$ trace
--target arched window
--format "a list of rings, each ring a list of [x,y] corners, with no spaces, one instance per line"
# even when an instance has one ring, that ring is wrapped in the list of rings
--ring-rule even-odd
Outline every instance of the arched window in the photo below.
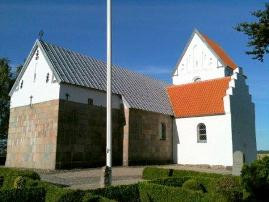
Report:
[[[195,82],[201,81],[201,78],[199,77],[194,77],[193,80]]]
[[[165,123],[161,123],[160,130],[160,139],[162,140],[166,140],[166,124]]]
[[[198,123],[197,129],[197,133],[198,143],[206,143],[207,141],[206,127],[204,123],[200,123],[199,125]]]

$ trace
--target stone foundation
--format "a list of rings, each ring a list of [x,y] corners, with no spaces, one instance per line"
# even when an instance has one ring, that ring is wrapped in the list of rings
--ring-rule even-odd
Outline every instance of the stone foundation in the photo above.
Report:
[[[154,164],[165,164],[173,162],[173,129],[173,120],[171,116],[157,113],[149,112],[141,110],[134,109],[130,109],[129,112],[129,165]],[[161,123],[165,123],[166,127],[166,139],[161,141],[160,134],[160,127]]]
[[[11,167],[17,167],[47,169],[52,169],[75,168],[105,166],[106,136],[106,108],[92,105],[78,103],[62,100],[54,100],[47,102],[21,107],[11,109],[8,142],[6,166]],[[113,140],[112,146],[113,166],[117,165],[142,164],[160,164],[172,162],[172,117],[156,113],[132,109],[113,109],[112,116],[112,124],[113,128],[112,132]],[[160,124],[165,122],[166,128],[166,140],[160,140]]]
[[[105,166],[106,136],[106,108],[102,107],[84,104],[61,100],[60,102],[59,115],[59,122],[57,144],[56,169],[57,168],[93,167],[102,166]],[[113,109],[112,114],[112,124],[113,128],[112,132],[113,140],[112,149],[113,165],[122,165],[123,137],[123,127],[125,122],[123,109]]]
[[[10,111],[10,118],[9,125],[8,142],[7,151],[6,166],[9,167],[40,168],[43,169],[55,169],[56,151],[57,136],[58,124],[58,119],[59,101],[57,100],[22,107],[12,108]]]

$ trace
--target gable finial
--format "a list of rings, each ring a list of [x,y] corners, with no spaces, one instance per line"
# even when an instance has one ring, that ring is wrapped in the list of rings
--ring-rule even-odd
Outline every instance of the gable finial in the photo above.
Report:
[[[42,40],[44,33],[45,32],[41,29],[38,34],[38,39],[41,40]]]

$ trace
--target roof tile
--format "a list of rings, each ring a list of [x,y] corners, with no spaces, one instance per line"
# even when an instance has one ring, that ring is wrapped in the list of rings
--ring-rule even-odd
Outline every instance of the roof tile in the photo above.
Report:
[[[224,105],[223,98],[226,94],[226,90],[228,89],[231,77],[223,77],[225,78],[197,82],[189,84],[178,85],[174,85],[167,87],[167,90],[170,100],[174,113],[174,117],[184,117],[203,116],[220,114],[224,114]]]
[[[168,84],[128,70],[117,66],[113,65],[112,70],[112,92],[124,96],[130,107],[169,115],[173,115],[166,88]],[[106,63],[91,57],[85,56],[73,51],[48,43],[43,41],[39,41],[42,47],[45,51],[55,70],[59,75],[61,82],[106,91]]]

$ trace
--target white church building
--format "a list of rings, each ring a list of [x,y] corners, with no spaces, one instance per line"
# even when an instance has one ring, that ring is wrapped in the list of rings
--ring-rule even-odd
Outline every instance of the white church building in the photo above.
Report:
[[[172,71],[172,84],[168,84],[128,70],[117,66],[113,66],[112,76],[113,138],[113,165],[122,165],[166,163],[219,166],[232,167],[235,163],[235,152],[242,152],[244,162],[248,163],[256,159],[255,110],[243,70],[230,58],[218,44],[196,30],[194,30],[175,67]],[[92,167],[105,164],[105,130],[106,84],[106,66],[104,62],[46,42],[37,39],[11,91],[10,119],[6,166],[49,169],[57,169],[69,167]]]

